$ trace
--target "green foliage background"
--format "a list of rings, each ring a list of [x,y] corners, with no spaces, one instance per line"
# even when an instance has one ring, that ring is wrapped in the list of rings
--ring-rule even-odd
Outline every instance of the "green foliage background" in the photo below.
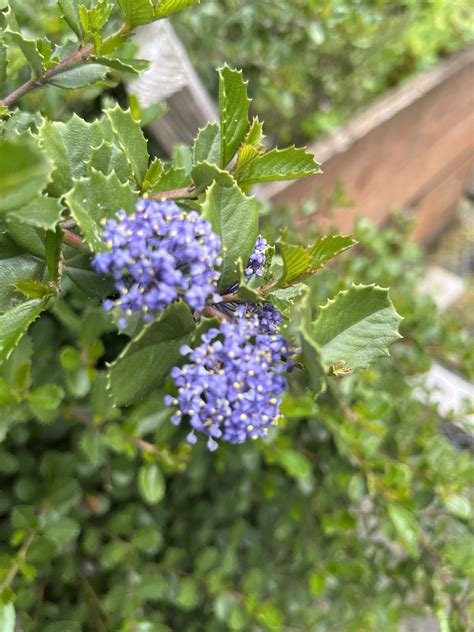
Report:
[[[291,2],[280,0],[208,0],[193,11],[179,14],[173,21],[203,79],[213,92],[216,86],[213,68],[227,61],[243,69],[249,81],[255,108],[280,142],[307,141],[329,131],[388,89],[447,54],[472,42],[474,14],[470,0],[400,0],[388,2],[384,0],[298,0]]]

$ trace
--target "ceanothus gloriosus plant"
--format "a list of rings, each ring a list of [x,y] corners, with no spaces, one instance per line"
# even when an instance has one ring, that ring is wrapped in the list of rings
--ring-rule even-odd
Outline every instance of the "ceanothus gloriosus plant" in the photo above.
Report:
[[[195,0],[126,0],[92,3],[61,0],[57,3],[72,33],[61,45],[45,39],[32,40],[18,23],[23,16],[16,3],[2,3],[0,45],[1,112],[0,172],[0,364],[10,367],[27,347],[31,328],[52,315],[73,332],[79,326],[74,316],[77,295],[101,308],[94,312],[98,328],[114,342],[108,347],[90,345],[87,352],[88,372],[70,386],[79,402],[86,396],[80,380],[94,379],[91,410],[67,405],[67,415],[85,422],[120,418],[121,411],[160,389],[159,407],[184,431],[181,440],[193,445],[203,439],[211,451],[225,442],[239,444],[278,432],[281,397],[297,383],[315,398],[327,389],[327,381],[365,368],[399,338],[399,318],[388,297],[388,291],[375,285],[352,285],[318,308],[312,304],[306,283],[328,262],[357,243],[350,235],[327,235],[308,244],[268,243],[259,228],[260,201],[251,195],[251,188],[258,183],[300,178],[320,172],[314,157],[301,148],[267,149],[259,118],[249,119],[249,101],[242,73],[225,66],[219,69],[219,123],[210,123],[200,130],[186,160],[164,161],[150,156],[142,127],[152,114],[140,111],[135,102],[127,110],[109,98],[98,115],[54,120],[47,112],[61,88],[90,99],[97,97],[94,86],[115,86],[120,73],[140,72],[148,63],[129,57],[128,40],[135,28],[193,4]],[[6,413],[0,423],[2,439],[30,414],[43,423],[54,420],[65,396],[62,387],[51,382],[29,391],[26,384],[0,401]],[[18,572],[29,574],[22,562],[39,529],[57,517],[47,502],[32,518],[30,528],[19,528],[14,539],[21,550],[0,576],[7,632],[14,628],[11,586]],[[151,504],[161,498],[160,478],[153,462],[140,469],[140,487]],[[52,102],[40,111],[21,109],[22,98],[41,93]],[[75,372],[77,357],[71,351],[60,357],[65,369]],[[137,437],[135,447],[155,455],[155,447]]]

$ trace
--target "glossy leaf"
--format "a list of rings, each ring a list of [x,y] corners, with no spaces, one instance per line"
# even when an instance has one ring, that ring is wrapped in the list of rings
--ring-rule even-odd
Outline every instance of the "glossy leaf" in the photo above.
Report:
[[[320,169],[319,165],[315,160],[312,154],[307,153],[304,148],[289,147],[281,150],[276,148],[258,156],[249,162],[245,169],[240,172],[238,178],[240,184],[249,186],[260,182],[290,180],[304,177],[320,173]]]
[[[124,14],[128,25],[131,28],[151,22],[155,19],[154,8],[152,0],[118,0],[118,3]]]
[[[199,130],[199,132],[193,144],[193,163],[200,163],[198,162],[206,161],[212,164],[220,165],[221,140],[219,126],[215,123],[207,123],[205,127]]]
[[[128,344],[117,359],[110,365],[108,373],[109,389],[115,404],[120,405],[129,404],[139,400],[156,387],[164,380],[170,370],[180,358],[179,349],[195,328],[195,324],[189,308],[184,303],[174,303],[155,321],[144,327],[140,335]]]
[[[248,125],[248,113],[250,102],[247,95],[247,85],[242,76],[242,72],[225,66],[217,70],[219,74],[219,110],[220,114],[221,158],[221,167],[225,168],[231,160],[237,151],[245,135]]]

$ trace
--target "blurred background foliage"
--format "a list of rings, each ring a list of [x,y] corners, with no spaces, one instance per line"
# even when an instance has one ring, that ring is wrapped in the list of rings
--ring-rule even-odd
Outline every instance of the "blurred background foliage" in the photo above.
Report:
[[[173,22],[201,76],[214,95],[217,89],[214,68],[227,61],[243,69],[248,80],[254,109],[266,122],[266,129],[272,131],[280,143],[308,141],[335,128],[372,100],[414,73],[429,66],[445,55],[462,47],[474,39],[472,3],[468,0],[400,0],[396,2],[381,0],[296,0],[289,3],[282,0],[207,0],[193,11],[184,12],[173,18]]]
[[[286,398],[284,425],[264,442],[222,447],[212,455],[200,444],[192,448],[184,442],[185,431],[170,424],[160,391],[122,413],[109,405],[101,369],[124,345],[101,306],[72,284],[53,310],[35,323],[0,372],[0,588],[7,602],[14,588],[18,628],[27,632],[225,632],[230,631],[349,632],[398,630],[400,616],[435,611],[444,631],[464,632],[474,626],[471,597],[474,564],[471,529],[473,468],[469,442],[453,444],[442,435],[439,415],[423,385],[423,376],[435,358],[473,379],[473,344],[455,316],[437,313],[433,301],[418,291],[423,253],[408,240],[409,222],[399,215],[385,231],[360,221],[355,230],[359,248],[316,276],[312,288],[316,303],[354,281],[389,286],[397,310],[403,315],[403,340],[392,347],[392,354],[369,369],[331,382],[331,389],[316,404],[305,393],[305,384],[294,385],[301,395]],[[244,68],[256,108],[283,140],[309,138],[334,126],[387,87],[465,43],[469,35],[465,15],[468,2],[295,2],[207,1],[175,22],[204,78],[214,77],[210,69],[225,59]],[[28,95],[28,125],[38,109],[55,119],[69,116],[73,110],[92,119],[105,89],[113,96],[118,78],[65,94],[53,88]],[[41,2],[41,12],[25,7],[24,24],[39,34],[45,29],[63,39],[55,2]],[[23,55],[15,47],[8,51],[18,70],[7,78],[12,87],[25,77]],[[274,237],[292,209],[264,220],[263,233]],[[0,605],[0,626],[8,615]]]

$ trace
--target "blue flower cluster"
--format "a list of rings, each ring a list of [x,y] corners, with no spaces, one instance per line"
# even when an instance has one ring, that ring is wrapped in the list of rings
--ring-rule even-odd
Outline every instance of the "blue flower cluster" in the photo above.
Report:
[[[244,274],[245,281],[248,281],[251,276],[255,274],[260,277],[263,275],[263,272],[266,261],[266,257],[265,253],[268,245],[267,241],[262,236],[258,236],[252,253],[249,258]]]
[[[246,304],[247,314],[251,315],[254,314],[258,320],[259,330],[263,333],[274,333],[278,332],[283,321],[283,317],[276,307],[274,307],[272,303],[267,301],[261,305],[257,305],[249,303]]]
[[[196,212],[185,213],[172,201],[161,202],[140,199],[133,214],[127,216],[124,211],[117,212],[117,219],[110,219],[105,224],[103,239],[110,250],[96,255],[92,263],[97,273],[112,274],[120,296],[116,301],[106,300],[103,307],[108,310],[117,304],[128,316],[135,312],[142,312],[145,321],[152,321],[155,314],[162,311],[175,300],[182,297],[193,309],[202,310],[208,298],[214,295],[219,274],[215,269],[221,262],[220,254],[221,244],[219,237],[212,232],[210,224]]]
[[[237,445],[249,438],[255,439],[266,435],[270,427],[278,423],[281,395],[287,388],[286,379],[282,374],[292,366],[288,342],[281,335],[260,333],[258,318],[244,313],[245,306],[237,309],[237,320],[222,322],[219,328],[212,328],[202,336],[202,342],[195,350],[186,345],[182,347],[181,354],[189,357],[191,363],[173,369],[171,375],[178,388],[177,397],[165,396],[165,404],[179,407],[171,420],[178,425],[184,416],[188,417],[192,429],[186,440],[193,444],[197,441],[196,431],[208,436],[207,446],[212,451],[218,447],[217,438]]]

